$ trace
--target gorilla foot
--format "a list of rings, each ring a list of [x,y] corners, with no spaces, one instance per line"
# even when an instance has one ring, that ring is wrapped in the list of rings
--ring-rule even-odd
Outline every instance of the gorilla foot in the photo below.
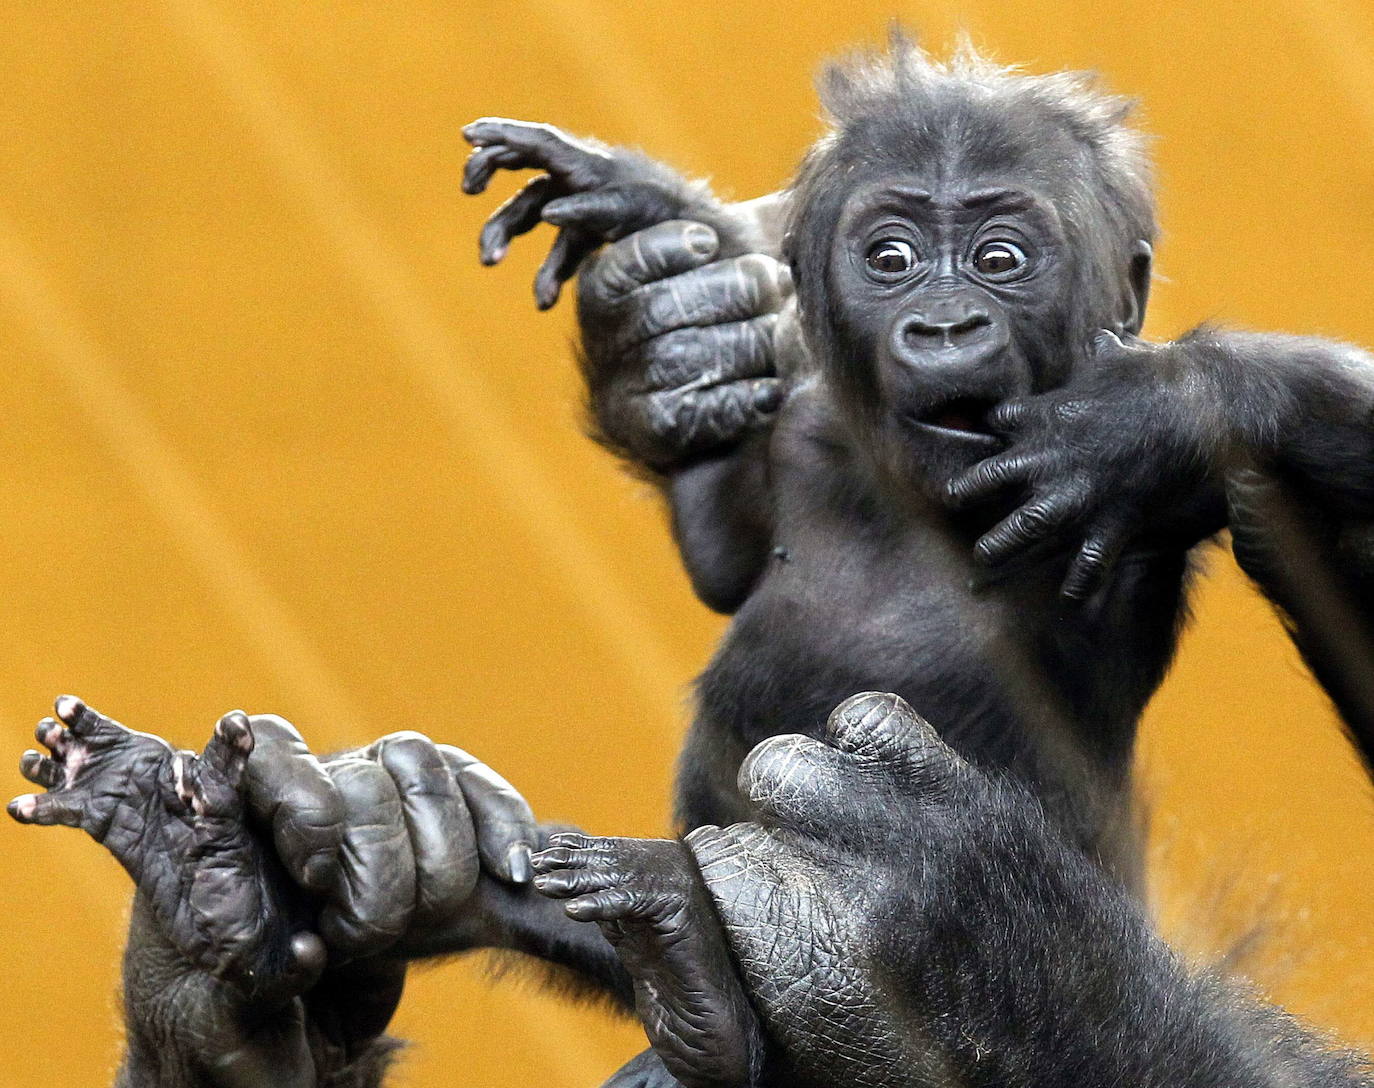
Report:
[[[56,717],[40,721],[34,735],[50,754],[29,751],[21,758],[21,774],[47,792],[16,797],[7,810],[20,823],[78,827],[107,848],[129,873],[164,935],[190,962],[255,994],[298,987],[303,976],[323,968],[324,947],[315,935],[301,932],[291,938],[284,911],[268,889],[267,860],[246,827],[237,787],[254,740],[246,715],[233,711],[220,720],[202,754],[175,750],[159,737],[127,729],[68,695],[56,700]]]
[[[577,833],[552,836],[549,848],[533,857],[536,889],[547,896],[567,900],[566,911],[573,919],[598,922],[634,981],[637,1009],[651,1042],[672,1075],[689,1088],[734,1088],[753,1083],[761,1041],[756,1017],[741,987],[718,917],[700,880],[691,852],[678,841],[588,837]]]

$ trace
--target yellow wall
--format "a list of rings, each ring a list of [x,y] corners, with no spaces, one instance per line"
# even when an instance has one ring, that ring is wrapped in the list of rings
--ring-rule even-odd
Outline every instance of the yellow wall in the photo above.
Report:
[[[1000,56],[1042,68],[1095,66],[1143,101],[1161,165],[1164,236],[1151,332],[1164,338],[1208,317],[1374,343],[1374,12],[1360,0],[829,2],[810,4],[519,2],[10,1],[0,42],[0,456],[6,482],[0,508],[0,732],[14,761],[55,693],[72,690],[127,721],[199,747],[216,715],[233,706],[284,712],[326,749],[413,727],[472,748],[524,788],[537,810],[605,831],[651,833],[665,828],[671,758],[684,721],[684,690],[722,626],[690,597],[652,500],[578,435],[569,309],[537,316],[527,289],[540,246],[525,244],[497,271],[476,265],[475,232],[494,201],[460,197],[461,123],[488,112],[535,118],[641,146],[744,197],[776,187],[817,128],[808,75],[829,50],[878,37],[894,12],[938,42],[962,24]],[[1263,903],[1282,916],[1274,947],[1301,950],[1275,993],[1366,1045],[1374,1041],[1374,809],[1323,705],[1266,611],[1217,550],[1181,660],[1149,717],[1144,763],[1160,844],[1156,877],[1165,922],[1195,948]],[[0,1047],[5,1083],[102,1084],[118,1049],[113,1000],[127,884],[117,867],[80,834],[0,824],[6,919]],[[417,1041],[404,1084],[593,1085],[639,1045],[636,1030],[453,965],[417,977],[398,1026]]]

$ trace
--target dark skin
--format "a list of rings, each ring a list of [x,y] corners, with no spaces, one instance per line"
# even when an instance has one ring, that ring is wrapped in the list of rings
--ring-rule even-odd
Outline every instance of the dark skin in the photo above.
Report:
[[[700,687],[700,710],[684,755],[677,801],[684,828],[748,822],[781,806],[735,782],[750,748],[781,733],[821,739],[829,709],[855,689],[893,689],[923,709],[949,752],[1011,800],[955,790],[923,828],[955,852],[959,865],[902,852],[902,843],[846,841],[843,826],[906,820],[888,806],[827,809],[809,783],[826,781],[814,749],[793,761],[799,797],[826,825],[786,827],[834,848],[805,854],[829,878],[850,870],[923,875],[834,942],[823,924],[799,938],[836,949],[828,968],[871,988],[878,975],[856,949],[885,939],[884,920],[951,919],[929,945],[891,940],[888,958],[927,954],[940,971],[909,976],[917,1004],[879,1003],[847,1034],[882,1041],[894,1016],[923,1036],[949,1016],[981,1025],[971,1059],[958,1039],[932,1036],[943,1071],[991,1057],[1012,1083],[1059,1083],[1060,1038],[1021,1050],[1006,1028],[1030,1015],[1088,1039],[1069,936],[1047,924],[1059,909],[1116,934],[1139,861],[1129,824],[1129,757],[1136,719],[1171,655],[1187,548],[1225,523],[1227,477],[1238,449],[1271,472],[1282,466],[1334,511],[1360,511],[1370,397],[1367,360],[1339,344],[1201,334],[1167,346],[1135,341],[1148,286],[1150,223],[1112,233],[1101,222],[1131,220],[1111,195],[1078,188],[1098,165],[1043,116],[983,117],[983,158],[938,145],[912,148],[901,112],[872,119],[890,139],[855,130],[862,150],[842,184],[812,171],[788,198],[802,319],[778,313],[790,280],[767,254],[777,252],[778,201],[728,207],[643,159],[514,122],[483,122],[470,189],[499,167],[545,166],[550,176],[507,204],[482,239],[489,260],[542,216],[564,230],[536,290],[544,305],[601,240],[613,240],[583,275],[580,293],[593,412],[605,440],[663,486],[686,565],[703,600],[737,618]],[[615,841],[598,845],[637,888],[652,887],[668,915],[608,917],[616,948],[553,903],[482,873],[474,890],[426,919],[376,855],[358,865],[357,888],[378,918],[348,953],[363,964],[486,945],[519,950],[571,969],[589,986],[639,1002],[659,1053],[631,1062],[617,1084],[671,1083],[665,1060],[687,1082],[718,1083],[789,1068],[803,1077],[854,1076],[807,1057],[807,1040],[826,1039],[824,985],[770,1006],[763,976],[748,974],[747,919],[718,918],[707,903],[714,857]],[[1131,928],[1123,940],[1094,945],[1092,964],[1145,995],[1112,1011],[1119,1036],[1163,1054],[1207,1050],[1212,1019],[1248,1039],[1265,1027],[1220,1016],[1228,998],[1197,984],[1177,1022],[1159,1018],[1185,984],[1150,936]],[[1310,1083],[1352,1083],[1346,1065],[1320,1065],[1299,1033],[1282,1053]],[[418,852],[415,819],[437,819],[452,799],[379,822]],[[1237,1047],[1208,1083],[1250,1083],[1256,1048]],[[1044,944],[1022,959],[989,936],[1044,930]],[[990,812],[1027,850],[985,854]],[[730,1057],[723,1071],[692,1063],[702,1052]],[[881,1083],[882,1047],[858,1083]],[[645,980],[669,997],[646,1012]],[[1008,1001],[1006,1016],[982,1022],[973,1014]],[[1019,894],[1025,880],[1049,885],[1044,899]],[[290,802],[278,805],[282,830],[295,822]],[[765,1014],[755,1030],[740,997]],[[549,873],[573,857],[542,856]],[[341,827],[380,826],[356,814]],[[371,941],[396,953],[370,957]]]

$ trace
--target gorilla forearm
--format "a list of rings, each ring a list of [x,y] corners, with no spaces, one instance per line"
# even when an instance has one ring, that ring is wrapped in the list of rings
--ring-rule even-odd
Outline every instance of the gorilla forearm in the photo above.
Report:
[[[1195,427],[1212,433],[1215,453],[1230,467],[1238,458],[1281,469],[1303,481],[1332,513],[1368,517],[1374,514],[1374,358],[1350,345],[1308,337],[1223,331],[1203,327],[1177,342],[1190,366],[1177,376],[1183,409],[1192,415]]]
[[[1214,460],[1214,476],[1224,479],[1229,528],[1237,562],[1282,612],[1296,645],[1346,722],[1367,766],[1374,768],[1374,492],[1374,358],[1348,345],[1311,338],[1203,331],[1184,339],[1197,361],[1198,382],[1192,399],[1201,404],[1200,416],[1215,421],[1222,445]]]
[[[757,436],[740,449],[684,468],[669,477],[663,486],[670,506],[673,534],[697,596],[709,607],[721,613],[731,614],[741,605],[762,572],[771,548],[772,529],[765,458],[757,447],[767,440]]]

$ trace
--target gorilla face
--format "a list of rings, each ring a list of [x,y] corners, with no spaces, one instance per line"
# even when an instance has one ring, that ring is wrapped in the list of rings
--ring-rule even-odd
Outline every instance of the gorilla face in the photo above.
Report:
[[[948,178],[949,172],[915,170],[899,174],[886,173],[856,187],[844,204],[833,233],[827,269],[833,326],[848,387],[862,386],[868,423],[903,450],[901,461],[936,486],[1005,445],[989,424],[989,415],[1003,400],[1062,385],[1075,363],[1061,349],[1073,304],[1066,232],[1053,200],[1032,186],[1002,172]]]

